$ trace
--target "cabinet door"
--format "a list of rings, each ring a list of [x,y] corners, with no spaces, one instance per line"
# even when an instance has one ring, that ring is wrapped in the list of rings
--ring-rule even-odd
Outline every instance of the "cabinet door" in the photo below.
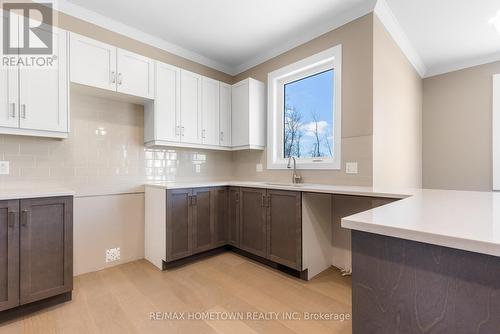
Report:
[[[54,52],[57,56],[57,61],[52,68],[20,68],[20,79],[19,83],[20,101],[20,128],[26,129],[47,131],[64,132],[68,132],[68,92],[67,49],[67,32],[60,29],[54,29],[53,34],[54,34],[53,43]]]
[[[212,197],[212,192],[210,188],[194,188],[192,195],[192,210],[193,238],[193,253],[201,252],[210,249],[212,246],[213,222],[214,217],[212,208],[213,204]]]
[[[116,91],[116,47],[103,43],[71,32],[70,37],[70,78],[72,82],[98,88]]]
[[[240,215],[240,188],[230,187],[229,190],[229,197],[228,220],[228,243],[236,247],[239,247],[239,237]]]
[[[167,235],[167,254],[166,258],[167,262],[189,256],[192,254],[192,239],[191,196],[192,194],[191,189],[176,189],[167,191],[167,227],[166,231]]]
[[[227,227],[229,203],[229,192],[227,187],[218,187],[213,190],[215,203],[214,208],[214,224],[213,243],[213,247],[223,246],[227,244]]]
[[[201,110],[201,82],[202,80],[200,75],[187,71],[181,69],[181,141],[188,143],[201,143],[201,118],[200,114]]]
[[[56,197],[54,198],[44,198],[21,200],[20,257],[20,303],[24,304],[56,295],[72,290],[73,280],[73,263],[72,240],[73,236],[72,221],[72,197]]]
[[[2,66],[0,69],[0,126],[2,127],[19,128],[18,107],[18,68],[9,68]],[[0,24],[0,36],[3,36],[3,24]],[[17,35],[12,37],[17,38]],[[18,33],[16,31],[11,33]]]
[[[240,248],[248,252],[262,257],[266,256],[266,205],[266,189],[241,188],[240,231]]]
[[[267,202],[268,208],[267,231],[267,258],[273,261],[298,270],[302,270],[302,223],[301,200],[301,193],[292,191],[268,190],[268,197]]]
[[[220,138],[219,144],[222,146],[231,146],[231,86],[224,83],[220,83],[220,94],[219,117],[219,124]]]
[[[0,201],[0,278],[0,311],[8,309],[19,305],[19,213],[19,201],[15,200],[11,201]]]
[[[151,59],[128,51],[121,49],[117,49],[117,91],[123,93],[136,96],[152,99],[154,98],[154,61]]]
[[[180,141],[180,69],[176,67],[167,64],[156,62],[156,91],[154,117],[155,135],[155,139],[167,141]]]
[[[219,145],[219,81],[214,80],[203,76],[202,81],[202,143],[210,145]]]

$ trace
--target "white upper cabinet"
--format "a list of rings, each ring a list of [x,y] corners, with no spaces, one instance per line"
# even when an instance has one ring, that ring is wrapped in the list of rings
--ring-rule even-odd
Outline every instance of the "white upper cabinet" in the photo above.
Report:
[[[18,70],[14,69],[0,68],[0,127],[19,128],[18,110],[19,108],[18,93]]]
[[[156,91],[154,103],[150,103],[145,106],[145,142],[155,141],[180,142],[180,69],[170,65],[159,62],[155,62],[155,83]]]
[[[70,78],[72,82],[89,86],[115,91],[117,86],[116,59],[116,47],[73,33],[70,33],[70,55],[71,59],[70,66]]]
[[[53,53],[56,57],[52,66],[38,67],[34,66],[28,67],[20,66],[0,69],[0,133],[5,134],[63,138],[67,137],[69,131],[68,78],[68,52],[67,48],[68,36],[66,31],[53,27]]]
[[[115,47],[71,32],[70,39],[70,78],[72,82],[84,85],[127,94],[148,99],[154,99],[154,61],[146,57],[124,50]]]
[[[203,76],[202,81],[202,143],[209,145],[219,145],[219,81],[214,80]]]
[[[231,85],[220,82],[219,101],[219,145],[227,147],[231,146]]]
[[[57,57],[57,65],[52,68],[20,68],[19,93],[19,120],[21,129],[61,132],[68,132],[68,80],[67,57],[67,34],[65,31],[54,29],[53,47],[54,53]]]
[[[185,70],[181,70],[181,87],[180,92],[181,98],[180,102],[181,114],[181,141],[186,143],[201,144],[201,99],[202,77],[199,75]]]
[[[264,149],[265,145],[265,133],[266,129],[265,116],[265,89],[263,83],[251,78],[248,78],[232,86],[232,145],[233,149]]]
[[[154,62],[152,59],[121,49],[117,49],[117,66],[116,73],[117,91],[131,95],[152,99],[154,98]]]
[[[18,113],[18,68],[7,68],[2,66],[0,69],[0,127],[16,128],[19,126]],[[0,24],[0,36],[3,36],[3,24]],[[17,39],[17,36],[13,37]]]

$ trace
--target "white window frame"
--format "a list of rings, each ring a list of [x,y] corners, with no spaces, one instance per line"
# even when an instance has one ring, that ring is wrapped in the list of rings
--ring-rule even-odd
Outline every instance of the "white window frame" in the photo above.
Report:
[[[267,169],[287,169],[288,159],[283,158],[284,141],[284,88],[286,84],[332,69],[334,70],[334,105],[333,152],[334,156],[331,158],[297,158],[297,169],[329,169],[336,170],[341,169],[341,97],[342,79],[341,81],[342,63],[342,47],[340,44],[331,48],[299,61],[269,73],[268,76],[268,112],[267,141],[268,145],[267,150]]]
[[[500,190],[500,74],[495,74],[497,75],[493,75],[492,90],[492,94],[493,98],[492,105],[493,108],[492,113],[492,148],[493,150],[492,155],[493,167],[492,165],[493,175],[493,190]]]

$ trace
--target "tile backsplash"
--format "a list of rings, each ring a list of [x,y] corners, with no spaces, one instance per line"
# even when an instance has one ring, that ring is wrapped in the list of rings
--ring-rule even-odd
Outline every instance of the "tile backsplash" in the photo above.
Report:
[[[94,195],[114,193],[142,191],[142,186],[145,182],[164,181],[221,180],[232,178],[232,157],[230,152],[225,152],[169,148],[161,149],[145,148],[143,142],[143,106],[75,93],[71,94],[71,132],[67,140],[4,135],[0,135],[0,159],[10,161],[10,175],[0,175],[0,187],[14,186],[18,183],[48,183],[66,186],[76,191],[78,195]]]

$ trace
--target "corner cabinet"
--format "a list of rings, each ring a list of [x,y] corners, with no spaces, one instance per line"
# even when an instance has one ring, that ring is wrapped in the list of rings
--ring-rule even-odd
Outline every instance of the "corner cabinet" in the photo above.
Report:
[[[53,28],[53,52],[56,59],[53,66],[45,68],[24,67],[20,66],[13,68],[0,68],[0,133],[4,134],[23,135],[59,138],[67,138],[69,130],[69,114],[68,57],[67,45],[68,33],[61,29]]]
[[[70,80],[74,83],[129,95],[147,99],[154,99],[154,61],[144,56],[109,45],[75,33],[70,33]]]
[[[155,100],[145,104],[145,121],[144,142],[146,146],[151,147],[165,146],[223,150],[228,151],[250,149],[265,149],[265,107],[264,84],[252,79],[245,80],[233,86],[207,77],[156,61],[155,66]]]
[[[166,265],[193,255],[229,245],[254,255],[299,271],[302,271],[302,235],[301,192],[270,190],[260,188],[220,187],[177,189],[166,190],[160,187],[146,186],[145,235],[145,258],[159,268],[164,269]]]
[[[37,301],[71,292],[73,285],[73,230],[72,223],[73,205],[72,197],[52,197],[29,199],[0,201],[0,243],[6,247],[7,252],[0,252],[0,271],[6,274],[0,276],[0,312],[10,309]]]

